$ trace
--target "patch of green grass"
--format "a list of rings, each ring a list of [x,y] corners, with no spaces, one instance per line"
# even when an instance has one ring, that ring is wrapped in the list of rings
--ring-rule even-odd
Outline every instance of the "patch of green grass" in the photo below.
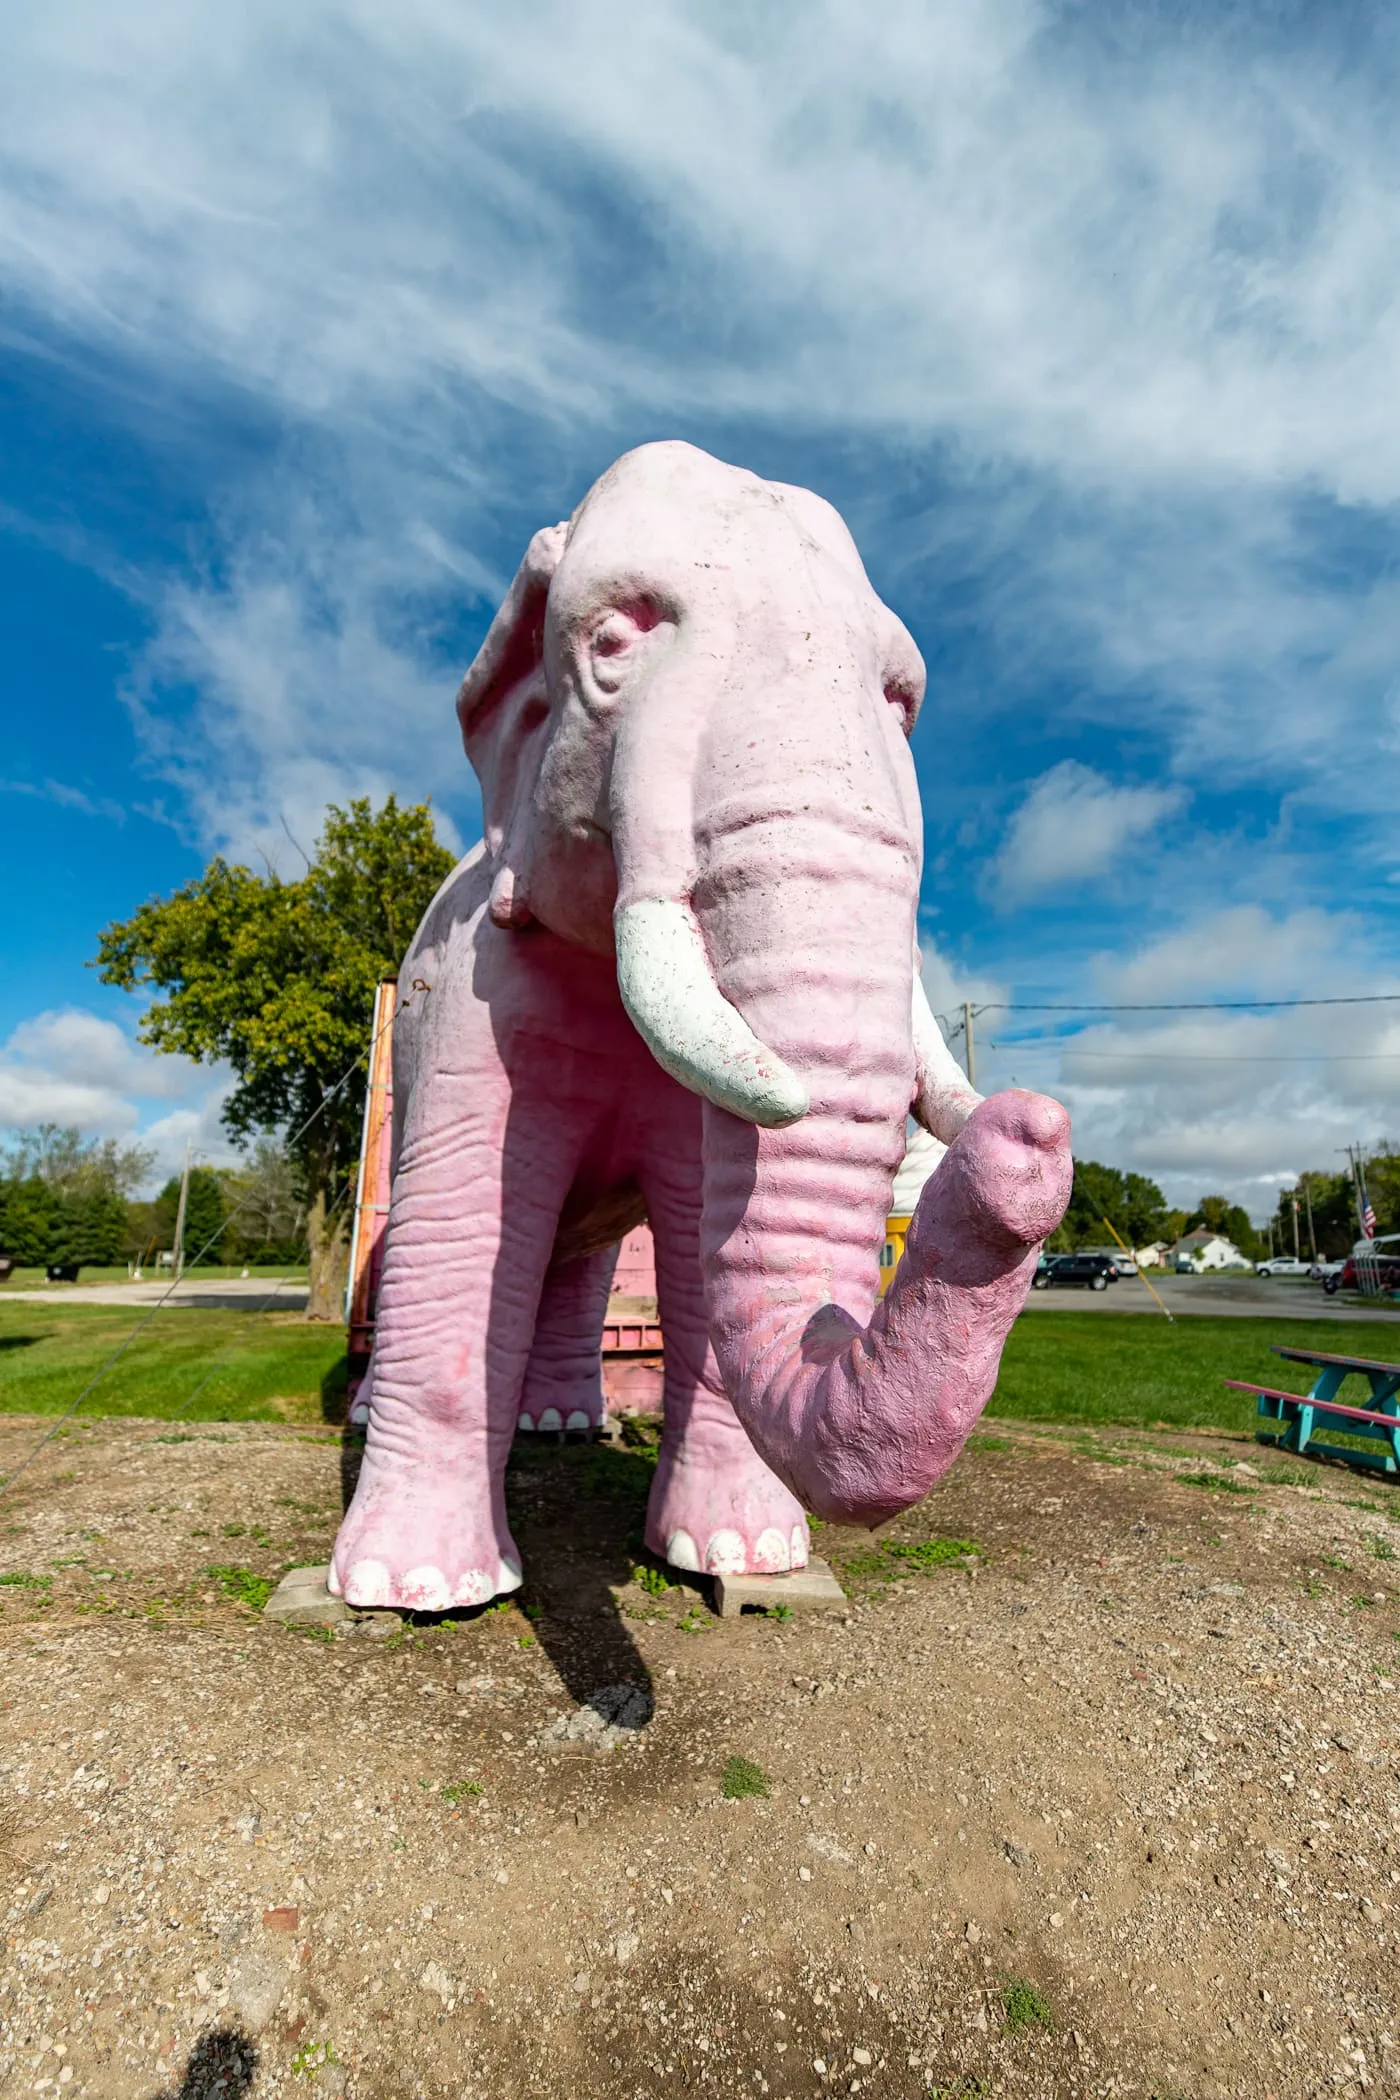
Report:
[[[1204,1469],[1196,1472],[1182,1474],[1178,1476],[1182,1484],[1209,1492],[1249,1496],[1256,1491],[1224,1474]]]
[[[257,1316],[255,1299],[248,1311],[160,1310],[83,1403],[83,1415],[165,1418],[184,1413],[190,1421],[241,1420],[321,1421],[322,1397],[345,1358],[343,1330],[308,1324],[293,1312]],[[82,1305],[56,1300],[40,1304],[13,1300],[0,1291],[0,1414],[59,1414],[133,1330],[150,1308]],[[168,1439],[184,1441],[191,1433],[181,1430]],[[191,1396],[209,1373],[191,1407]]]
[[[664,1596],[672,1589],[673,1585],[659,1568],[648,1565],[638,1564],[632,1568],[632,1581],[649,1596],[657,1598]]]
[[[52,1578],[22,1571],[0,1574],[0,1586],[9,1587],[46,1589],[51,1586]]]
[[[839,1564],[841,1573],[856,1579],[896,1579],[911,1574],[927,1574],[942,1566],[966,1562],[979,1556],[979,1549],[973,1541],[935,1535],[927,1540],[911,1542],[896,1540],[879,1541],[873,1548],[859,1550],[840,1557]]]
[[[1368,1549],[1376,1559],[1387,1561],[1396,1560],[1397,1554],[1395,1546],[1380,1533],[1373,1533],[1368,1535],[1367,1541]]]
[[[974,1433],[968,1440],[968,1448],[976,1450],[1004,1450],[1014,1448],[1013,1439],[985,1433]]]
[[[721,1779],[721,1791],[724,1799],[735,1800],[752,1797],[767,1798],[770,1793],[770,1781],[762,1767],[751,1760],[736,1754],[727,1760]]]
[[[472,1779],[449,1782],[441,1788],[442,1797],[451,1806],[460,1806],[465,1800],[481,1796],[484,1791],[483,1782]]]
[[[998,1384],[987,1409],[987,1417],[1151,1428],[1218,1427],[1253,1433],[1257,1420],[1252,1397],[1223,1387],[1227,1377],[1305,1393],[1312,1369],[1271,1356],[1269,1343],[1335,1351],[1339,1342],[1334,1322],[1193,1316],[1170,1323],[1156,1315],[1030,1310],[1015,1323],[1004,1350]],[[1392,1360],[1396,1335],[1395,1325],[1370,1322],[1346,1329],[1347,1347],[1358,1355]]]
[[[1037,1987],[1024,1978],[1011,1978],[1001,1987],[1001,2001],[1003,2012],[1009,2032],[1016,2036],[1036,2028],[1051,2032],[1054,2025],[1053,2013],[1049,2002]]]
[[[780,1603],[766,1608],[766,1615],[777,1622],[785,1624],[793,1619],[794,1614],[791,1606]]]
[[[214,1580],[227,1597],[261,1612],[277,1585],[277,1578],[258,1575],[246,1567],[227,1565],[213,1565],[206,1568],[205,1574]]]

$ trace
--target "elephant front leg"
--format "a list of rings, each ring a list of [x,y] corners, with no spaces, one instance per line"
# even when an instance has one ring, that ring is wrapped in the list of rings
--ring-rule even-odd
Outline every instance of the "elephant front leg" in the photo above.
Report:
[[[480,1604],[521,1584],[521,1562],[507,1523],[503,1482],[540,1292],[562,1197],[562,1146],[531,1142],[512,1108],[504,1145],[483,1114],[483,1085],[455,1077],[435,1082],[413,1101],[395,1178],[377,1320],[366,1449],[357,1488],[334,1548],[329,1586],[353,1604],[433,1611]]]
[[[665,1342],[664,1423],[660,1455],[648,1505],[645,1537],[651,1551],[677,1568],[708,1573],[781,1573],[807,1565],[809,1547],[806,1514],[797,1500],[757,1454],[725,1393],[710,1343],[699,1256],[700,1187],[698,1162],[693,1180],[667,1175],[665,1185],[647,1184],[648,1207],[656,1243],[659,1307]]]

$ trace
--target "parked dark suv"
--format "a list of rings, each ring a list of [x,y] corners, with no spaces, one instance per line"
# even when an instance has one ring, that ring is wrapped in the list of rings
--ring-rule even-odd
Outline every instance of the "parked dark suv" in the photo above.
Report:
[[[1051,1258],[1036,1274],[1033,1287],[1041,1289],[1054,1285],[1080,1285],[1100,1292],[1119,1279],[1120,1272],[1112,1257],[1102,1254],[1062,1254]]]

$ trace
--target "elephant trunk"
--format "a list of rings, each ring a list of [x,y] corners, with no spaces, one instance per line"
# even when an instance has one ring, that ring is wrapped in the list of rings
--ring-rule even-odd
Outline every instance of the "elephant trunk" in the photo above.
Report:
[[[837,1521],[879,1523],[918,1500],[954,1461],[994,1386],[1002,1345],[1026,1293],[1038,1243],[1058,1220],[1068,1194],[1067,1118],[1054,1102],[1015,1091],[976,1107],[925,1190],[891,1291],[876,1303],[886,1216],[916,1079],[909,1004],[913,900],[908,841],[874,817],[806,809],[710,835],[695,903],[720,988],[766,1045],[800,1076],[810,1095],[809,1113],[788,1127],[762,1128],[706,1102],[702,1254],[712,1339],[727,1393],[760,1455],[812,1512]]]

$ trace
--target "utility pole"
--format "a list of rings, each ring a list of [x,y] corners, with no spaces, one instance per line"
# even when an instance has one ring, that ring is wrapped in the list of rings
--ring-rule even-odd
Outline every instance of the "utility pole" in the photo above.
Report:
[[[976,1083],[973,1024],[974,1020],[973,1008],[971,1002],[965,1001],[963,1005],[965,1041],[965,1061],[969,1084],[975,1089]]]
[[[1319,1259],[1311,1204],[1310,1177],[1305,1174],[1301,1177],[1306,1207],[1309,1241],[1314,1262]]]
[[[184,1237],[190,1170],[190,1146],[187,1142],[178,1203],[174,1237],[173,1262],[175,1279],[179,1281],[183,1270],[184,1248]]]
[[[1296,1193],[1292,1197],[1291,1204],[1294,1247],[1294,1259],[1300,1259],[1299,1236],[1299,1210]]]

